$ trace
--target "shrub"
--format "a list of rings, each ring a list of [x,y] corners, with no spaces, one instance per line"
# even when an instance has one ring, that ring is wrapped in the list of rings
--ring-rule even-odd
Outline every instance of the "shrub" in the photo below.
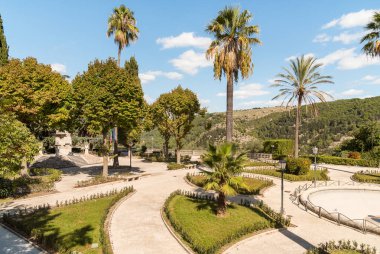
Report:
[[[286,162],[286,172],[291,174],[298,175],[306,175],[309,171],[310,170],[311,162],[309,159],[305,158],[288,158]]]
[[[361,159],[361,154],[358,152],[349,152],[348,154],[348,158],[354,159],[358,160],[356,159]]]
[[[170,163],[167,165],[167,169],[170,170],[176,170],[180,169],[185,168],[185,165],[181,164],[174,163]]]
[[[266,140],[264,143],[264,152],[267,153],[272,153],[272,145],[274,146],[273,148],[273,152],[276,157],[282,157],[292,155],[294,150],[294,142],[293,140],[285,139],[275,139],[273,140]]]
[[[369,183],[373,183],[380,184],[380,171],[373,170],[371,171],[365,170],[367,171],[360,171],[355,173],[352,177],[353,180],[355,181]]]

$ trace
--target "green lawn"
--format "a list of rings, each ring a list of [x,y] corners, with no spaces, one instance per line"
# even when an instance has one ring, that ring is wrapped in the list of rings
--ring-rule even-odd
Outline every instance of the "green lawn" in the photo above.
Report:
[[[373,183],[380,184],[380,171],[377,171],[373,172],[358,172],[353,175],[353,180],[360,182]]]
[[[267,217],[258,209],[252,209],[234,204],[228,208],[226,217],[217,217],[215,214],[215,202],[211,201],[193,199],[179,195],[175,195],[169,202],[167,208],[170,218],[171,223],[178,232],[182,232],[181,235],[197,253],[216,253],[224,245],[249,233],[265,229],[270,228],[271,224]]]
[[[306,175],[296,175],[284,173],[284,179],[291,181],[310,181],[314,180],[315,175],[314,174],[314,170],[310,170]],[[256,170],[251,170],[245,169],[244,172],[258,174],[271,176],[281,178],[281,170],[270,169]],[[329,180],[328,174],[328,170],[316,170],[316,180],[321,181]]]
[[[62,253],[66,251],[70,253],[75,250],[84,253],[98,254],[102,253],[102,249],[100,239],[100,227],[103,226],[101,222],[102,217],[116,195],[113,195],[108,197],[96,199],[63,207],[56,208],[49,210],[40,210],[34,214],[26,215],[16,218],[16,223],[18,230],[28,237],[35,237],[39,234],[43,233],[48,239],[42,246],[47,247],[51,250]],[[95,249],[90,248],[92,243],[98,243],[99,247]]]
[[[263,166],[273,166],[277,165],[273,163],[269,163],[258,161],[250,161],[246,163],[247,168],[248,167]]]
[[[240,194],[248,195],[259,194],[260,190],[262,190],[262,189],[273,185],[273,183],[271,180],[254,178],[243,177],[243,180],[245,184],[246,184],[248,188],[240,188],[236,191]],[[194,184],[202,188],[205,184],[206,179],[207,179],[205,175],[190,175],[190,173],[187,177],[188,180]]]

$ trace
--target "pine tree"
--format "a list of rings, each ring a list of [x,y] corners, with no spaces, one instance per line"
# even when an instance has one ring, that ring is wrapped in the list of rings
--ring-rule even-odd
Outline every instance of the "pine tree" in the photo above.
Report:
[[[8,50],[9,50],[4,33],[3,25],[1,15],[0,16],[0,66],[1,66],[5,65],[8,61]]]

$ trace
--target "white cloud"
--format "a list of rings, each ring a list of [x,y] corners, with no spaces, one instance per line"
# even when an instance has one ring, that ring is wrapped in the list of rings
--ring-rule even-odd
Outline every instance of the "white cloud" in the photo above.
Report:
[[[204,53],[200,53],[196,52],[193,50],[188,50],[183,53],[177,58],[173,59],[169,61],[173,66],[182,71],[186,73],[194,75],[198,72],[199,68],[202,68],[212,66],[212,62],[207,60]]]
[[[326,66],[327,65],[333,64],[337,64],[338,69],[348,70],[349,69],[357,69],[362,68],[366,66],[378,64],[380,64],[380,59],[376,58],[370,58],[363,54],[359,54],[355,52],[356,48],[352,48],[348,49],[340,49],[327,55],[319,60],[322,63]]]
[[[323,26],[322,29],[328,29],[333,27],[338,26],[342,28],[351,28],[360,26],[364,26],[368,23],[369,23],[372,17],[374,12],[379,10],[376,10],[372,9],[368,10],[363,9],[357,12],[353,12],[342,15],[340,18],[336,19],[333,20]]]
[[[150,104],[154,102],[154,99],[148,95],[146,94],[145,93],[144,98],[146,101],[147,102]]]
[[[206,37],[199,37],[195,36],[193,32],[184,32],[177,36],[173,36],[162,38],[158,38],[156,41],[157,44],[161,44],[163,49],[175,48],[182,47],[194,47],[204,49],[208,48],[212,41],[210,38]]]
[[[243,99],[251,97],[264,95],[269,94],[269,92],[264,90],[263,89],[263,85],[253,83],[253,84],[242,85],[238,87],[238,89],[234,91],[234,98]],[[226,96],[226,93],[224,92],[220,93],[218,93],[217,96]]]
[[[331,40],[331,37],[328,35],[324,33],[322,34],[318,34],[313,40],[314,43],[323,43],[327,42]]]
[[[342,95],[347,96],[355,96],[360,95],[364,93],[364,90],[352,89],[348,89],[350,90],[347,90],[343,92],[342,91]]]
[[[293,55],[287,58],[285,58],[285,61],[295,60],[296,58],[301,56],[302,55],[295,56],[297,55]],[[303,55],[307,58],[310,57],[314,57],[316,56],[312,53],[308,53],[306,54]]]
[[[363,77],[362,80],[367,81],[369,81],[370,85],[371,84],[379,85],[380,83],[380,76],[367,75]]]
[[[270,107],[281,106],[282,101],[278,100],[271,100],[267,101],[260,100],[256,101],[253,101],[243,102],[239,104],[240,106],[247,107]]]
[[[345,32],[342,33],[338,35],[333,37],[333,41],[336,42],[342,42],[344,44],[349,44],[356,41],[357,42],[359,43],[359,39],[365,34],[363,32],[353,33],[352,34]]]
[[[154,71],[149,71],[147,72],[138,74],[143,85],[144,84],[145,84],[156,79],[156,78],[160,76],[165,77],[172,80],[178,80],[183,78],[183,75],[177,72],[172,72]]]
[[[67,70],[66,71],[66,66],[62,64],[58,63],[55,63],[51,64],[51,66],[52,70],[61,74],[65,74]]]
[[[210,100],[208,99],[204,99],[200,98],[199,100],[203,108],[204,107],[205,107],[209,105],[210,104]]]

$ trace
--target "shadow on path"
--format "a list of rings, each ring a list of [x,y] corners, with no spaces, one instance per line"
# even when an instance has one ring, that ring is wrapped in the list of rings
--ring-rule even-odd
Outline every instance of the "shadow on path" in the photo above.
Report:
[[[302,247],[306,249],[311,249],[309,248],[316,247],[314,245],[297,235],[287,229],[282,229],[284,230],[280,230],[279,232],[288,238]]]

